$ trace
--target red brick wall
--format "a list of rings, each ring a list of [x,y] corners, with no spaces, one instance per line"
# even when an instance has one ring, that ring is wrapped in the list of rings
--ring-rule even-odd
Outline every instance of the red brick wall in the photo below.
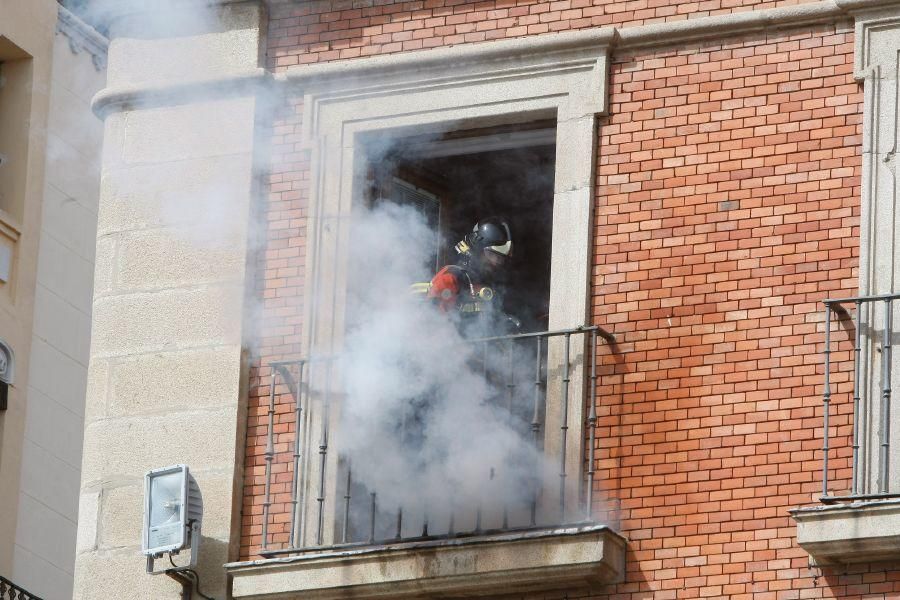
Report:
[[[272,0],[269,34],[269,67],[279,69],[295,65],[474,42],[594,27],[633,25],[687,19],[751,9],[769,8],[800,3],[793,0],[697,0],[686,2],[675,0],[424,0],[413,1],[382,0]]]
[[[265,476],[265,459],[271,369],[266,366],[272,361],[301,355],[301,331],[304,301],[303,274],[306,257],[306,215],[308,196],[308,155],[298,147],[302,101],[292,100],[281,109],[272,126],[272,156],[268,179],[267,200],[261,213],[268,233],[264,249],[257,258],[255,295],[258,303],[259,346],[252,349],[249,385],[249,400],[244,479],[240,557],[245,558],[255,555],[261,546]],[[272,519],[278,517],[278,524],[270,522],[271,542],[284,543],[288,538],[286,526],[290,512],[290,489],[294,427],[293,405],[290,395],[283,387],[278,390],[276,424],[276,458],[273,462],[274,483],[270,491],[273,496]]]
[[[602,506],[629,540],[626,582],[617,586],[564,592],[547,597],[591,598],[900,598],[900,565],[862,565],[843,574],[809,569],[787,509],[815,501],[821,490],[821,388],[822,298],[855,293],[857,272],[862,95],[852,76],[852,31],[825,26],[713,44],[685,45],[675,49],[613,55],[610,116],[600,121],[593,298],[595,322],[615,332],[619,343],[604,360],[598,439]],[[272,2],[269,61],[276,70],[296,64],[601,25],[625,25],[727,12],[742,6],[771,7],[777,4],[721,0],[691,3],[645,0],[614,3],[587,0],[462,2],[450,0],[334,2]],[[308,159],[299,144],[301,106],[294,101],[274,125],[272,170],[266,214],[270,243],[259,260],[258,296],[263,299],[263,343],[255,351],[256,365],[300,352]],[[268,368],[252,369],[241,556],[257,556],[261,531]],[[288,395],[278,395],[276,476],[270,530],[275,543],[286,540],[293,417]],[[849,393],[846,337],[835,359],[835,447],[845,443]],[[848,471],[837,450],[832,462],[835,491],[847,486]]]
[[[805,552],[797,546],[790,508],[816,501],[821,493],[823,298],[855,294],[858,275],[862,93],[852,76],[853,40],[850,29],[826,27],[671,50],[616,55],[611,73],[611,115],[601,120],[595,234],[594,321],[616,332],[619,346],[607,357],[601,401],[599,480],[619,518],[619,530],[630,540],[626,584],[597,591],[597,598],[900,598],[900,564],[863,566],[867,574],[815,577]],[[844,343],[835,358],[834,432],[846,433],[850,398],[848,334],[833,334]],[[847,492],[847,468],[833,453],[832,490]]]

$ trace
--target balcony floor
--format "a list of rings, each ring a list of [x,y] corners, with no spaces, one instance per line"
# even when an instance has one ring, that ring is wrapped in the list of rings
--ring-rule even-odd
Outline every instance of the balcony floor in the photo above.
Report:
[[[895,559],[900,547],[900,499],[854,502],[849,504],[823,505],[797,508],[789,511],[797,524],[797,543],[810,553],[812,565],[835,565]]]
[[[621,580],[624,573],[625,539],[602,524],[577,527],[554,528],[511,533],[339,549],[275,558],[226,564],[225,568],[233,578],[233,598],[245,600],[285,600],[295,598],[323,600],[351,597],[359,599],[374,598],[406,598],[493,595],[574,585],[614,583]]]

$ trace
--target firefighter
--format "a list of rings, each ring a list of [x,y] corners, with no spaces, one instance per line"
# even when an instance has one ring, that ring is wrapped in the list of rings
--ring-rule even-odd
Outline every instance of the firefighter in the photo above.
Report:
[[[499,333],[497,325],[501,324],[502,333],[512,333],[520,326],[518,320],[503,314],[496,305],[499,301],[497,290],[493,287],[499,276],[507,266],[513,255],[513,244],[510,228],[506,221],[498,217],[491,217],[477,222],[471,232],[455,245],[458,256],[456,264],[448,265],[439,270],[428,284],[414,286],[414,290],[425,293],[427,298],[433,302],[441,312],[457,315],[463,328],[467,330],[476,323],[481,324],[480,331],[482,335]],[[488,315],[493,321],[489,327],[494,331],[487,331]]]

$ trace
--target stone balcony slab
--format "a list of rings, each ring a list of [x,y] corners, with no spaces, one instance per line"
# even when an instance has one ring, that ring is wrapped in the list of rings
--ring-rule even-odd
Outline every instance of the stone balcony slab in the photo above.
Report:
[[[810,554],[812,563],[816,565],[836,565],[894,559],[900,556],[900,499],[883,500],[831,505],[823,505],[797,508],[790,511],[791,515],[797,523],[797,543]]]
[[[484,596],[591,583],[600,584],[621,581],[624,573],[625,539],[605,526],[579,527],[536,530],[481,536],[335,549],[292,556],[226,564],[225,568],[233,579],[233,598],[244,600],[284,600],[298,598],[324,600],[352,597],[356,599],[383,598],[433,598],[457,596]]]

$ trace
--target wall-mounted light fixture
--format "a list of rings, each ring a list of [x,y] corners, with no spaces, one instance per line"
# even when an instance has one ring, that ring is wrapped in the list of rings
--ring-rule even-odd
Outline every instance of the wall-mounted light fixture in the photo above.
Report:
[[[147,572],[151,574],[164,574],[176,580],[183,586],[183,598],[192,598],[194,589],[202,598],[213,600],[200,591],[200,577],[194,569],[197,564],[201,537],[202,497],[198,486],[186,465],[179,464],[148,471],[145,475],[142,551],[147,560]],[[189,556],[186,563],[176,564],[172,557],[189,548]],[[155,570],[155,560],[167,556],[169,566],[160,570]]]
[[[142,549],[148,560],[147,568],[150,573],[158,573],[152,569],[154,560],[167,554],[171,556],[179,553],[186,548],[190,548],[189,564],[185,565],[188,569],[196,566],[202,516],[202,502],[200,492],[186,465],[174,465],[149,471],[145,476],[144,519]]]

